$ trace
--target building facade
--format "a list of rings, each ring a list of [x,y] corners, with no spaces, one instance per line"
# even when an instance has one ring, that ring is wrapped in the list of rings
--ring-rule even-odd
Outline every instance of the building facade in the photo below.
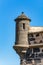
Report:
[[[13,47],[16,51],[17,53],[20,57],[20,65],[43,65],[43,27],[31,27],[30,25],[31,19],[29,18],[22,12],[22,14],[15,19],[16,23],[16,38],[15,45]]]

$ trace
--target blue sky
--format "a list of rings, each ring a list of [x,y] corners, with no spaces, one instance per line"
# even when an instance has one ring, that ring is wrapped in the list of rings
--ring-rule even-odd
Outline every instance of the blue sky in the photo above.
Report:
[[[19,60],[20,62],[19,57],[13,49],[13,47],[15,40],[15,24],[14,20],[17,16],[21,14],[22,10],[28,17],[30,17],[32,21],[31,21],[30,25],[33,26],[43,26],[43,0],[0,0],[0,65],[20,65],[19,62],[20,64]]]

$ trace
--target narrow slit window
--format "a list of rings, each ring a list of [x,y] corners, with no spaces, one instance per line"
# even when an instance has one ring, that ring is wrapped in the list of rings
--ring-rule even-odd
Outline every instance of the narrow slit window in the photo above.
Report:
[[[43,48],[42,51],[43,53]]]
[[[25,23],[23,23],[23,29],[25,29]]]

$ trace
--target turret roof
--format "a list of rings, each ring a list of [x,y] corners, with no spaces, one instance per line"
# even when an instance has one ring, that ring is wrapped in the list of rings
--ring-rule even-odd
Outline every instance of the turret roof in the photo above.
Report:
[[[31,19],[27,17],[24,13],[23,11],[22,14],[15,19],[15,21],[18,20],[27,20],[31,21]]]

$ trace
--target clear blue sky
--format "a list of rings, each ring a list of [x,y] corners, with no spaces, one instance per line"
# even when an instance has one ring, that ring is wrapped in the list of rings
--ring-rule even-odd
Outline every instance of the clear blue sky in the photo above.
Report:
[[[26,15],[32,19],[31,23],[29,24],[32,26],[43,26],[43,0],[0,0],[0,65],[20,65],[19,62],[19,60],[20,62],[19,57],[13,49],[13,47],[15,40],[15,24],[14,20],[17,16],[21,14],[22,11],[24,11]]]

